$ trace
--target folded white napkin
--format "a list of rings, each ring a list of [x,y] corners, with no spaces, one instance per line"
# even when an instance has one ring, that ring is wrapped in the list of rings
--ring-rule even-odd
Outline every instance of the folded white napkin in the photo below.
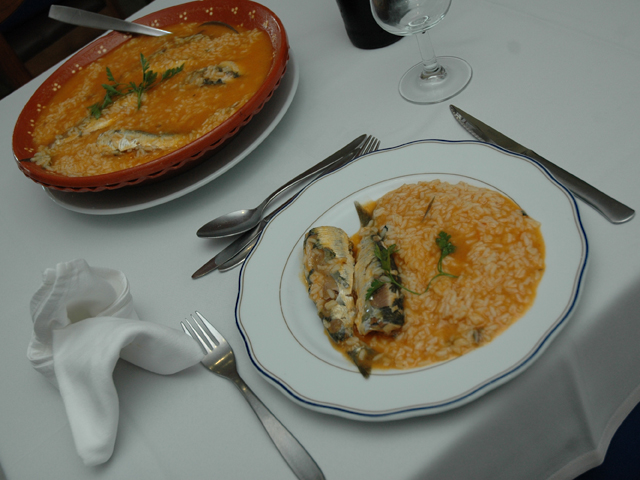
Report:
[[[153,323],[140,321],[134,309],[127,279],[121,271],[91,267],[82,258],[70,262],[58,264],[55,269],[47,269],[43,275],[43,284],[31,299],[31,312],[34,328],[27,355],[33,366],[58,388],[63,400],[77,450],[86,465],[92,466],[103,463],[111,457],[115,442],[119,413],[118,396],[111,376],[118,358],[122,358],[149,371],[160,374],[173,374],[198,363],[204,356],[199,346],[181,331]]]

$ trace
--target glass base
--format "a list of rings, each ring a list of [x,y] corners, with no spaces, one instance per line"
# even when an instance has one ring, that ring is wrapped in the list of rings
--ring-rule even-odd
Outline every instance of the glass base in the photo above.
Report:
[[[423,70],[423,66],[422,62],[409,69],[400,80],[399,89],[401,96],[412,103],[421,104],[429,104],[440,103],[453,97],[462,91],[469,83],[472,77],[472,68],[467,62],[459,58],[446,56],[447,57],[436,57],[439,63],[446,73],[444,77],[435,77],[424,79],[420,78]]]

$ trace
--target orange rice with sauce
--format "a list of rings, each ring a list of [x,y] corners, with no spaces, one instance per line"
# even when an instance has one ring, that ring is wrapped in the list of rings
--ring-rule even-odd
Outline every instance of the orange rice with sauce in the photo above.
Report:
[[[148,162],[186,145],[212,130],[230,117],[250,99],[263,83],[271,67],[274,51],[267,34],[259,29],[247,30],[235,25],[239,34],[219,25],[202,26],[192,22],[165,28],[175,34],[161,37],[135,37],[78,72],[62,86],[37,120],[32,134],[39,150],[33,160],[44,168],[68,176],[90,176],[122,170]],[[148,61],[151,69],[160,77],[164,71],[184,65],[180,73],[154,86],[143,94],[140,109],[136,93],[121,97],[103,110],[99,118],[92,117],[87,107],[102,102],[106,92],[101,84],[110,84],[105,69],[109,67],[116,81],[125,84],[132,82],[139,84],[142,80],[141,53]],[[224,82],[204,82],[197,76],[207,68],[233,64],[235,76]]]
[[[456,251],[443,259],[443,271],[458,277],[437,277],[426,293],[418,296],[404,291],[405,324],[396,336],[373,333],[360,338],[379,353],[374,360],[374,368],[408,369],[451,359],[489,342],[525,314],[534,301],[537,288],[545,269],[544,255],[545,249],[539,223],[530,217],[510,199],[496,191],[469,185],[463,182],[454,185],[436,180],[405,185],[385,195],[376,202],[372,215],[377,228],[388,227],[384,243],[388,246],[396,243],[398,249],[395,259],[404,286],[416,292],[423,292],[436,272],[440,252],[434,240],[442,230],[451,236],[451,241],[456,247]],[[433,203],[425,215],[432,198]]]

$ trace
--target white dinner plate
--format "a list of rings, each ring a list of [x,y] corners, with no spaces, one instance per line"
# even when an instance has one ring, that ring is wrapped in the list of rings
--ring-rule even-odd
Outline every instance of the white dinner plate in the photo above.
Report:
[[[442,412],[466,404],[518,375],[538,358],[565,324],[575,308],[587,264],[588,244],[575,200],[543,167],[533,160],[475,141],[456,142],[426,140],[372,153],[335,172],[319,179],[304,189],[288,207],[271,221],[242,269],[236,311],[236,321],[253,364],[272,383],[297,403],[317,411],[367,421],[381,421]],[[403,184],[435,179],[456,183],[460,181],[499,191],[512,199],[529,215],[540,222],[546,250],[546,270],[539,285],[535,302],[525,315],[490,343],[453,360],[410,370],[375,370],[367,380],[330,344],[312,301],[308,298],[302,274],[302,245],[304,236],[313,226],[328,225],[340,227],[351,235],[359,229],[359,222],[353,203],[374,200]]]
[[[237,164],[262,143],[278,124],[286,113],[295,95],[299,80],[299,72],[290,49],[287,70],[279,86],[260,112],[222,149],[214,154],[212,158],[181,174],[154,184],[129,187],[109,191],[81,193],[60,191],[43,187],[48,196],[57,204],[69,210],[87,214],[100,215],[111,215],[138,211],[162,204],[181,197],[207,184]]]

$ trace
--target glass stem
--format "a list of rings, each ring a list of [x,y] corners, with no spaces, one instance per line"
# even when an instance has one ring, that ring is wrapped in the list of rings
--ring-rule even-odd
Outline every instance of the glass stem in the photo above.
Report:
[[[435,52],[428,33],[428,29],[415,35],[422,59],[423,67],[420,77],[423,80],[440,80],[446,77],[446,72],[438,62],[436,57]]]

